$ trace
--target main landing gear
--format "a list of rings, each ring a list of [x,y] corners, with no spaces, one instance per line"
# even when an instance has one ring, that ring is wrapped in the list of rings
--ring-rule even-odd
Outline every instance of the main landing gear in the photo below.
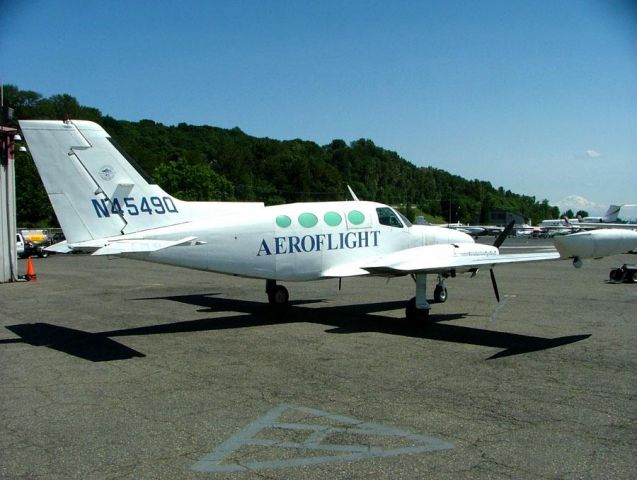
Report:
[[[281,285],[277,285],[276,280],[266,280],[266,292],[268,296],[268,300],[270,305],[277,308],[283,308],[289,305],[289,292],[285,287]]]
[[[416,296],[410,299],[407,303],[405,312],[407,321],[419,323],[428,319],[431,305],[427,299],[427,281],[426,274],[413,274],[416,285]],[[289,304],[289,291],[283,286],[277,284],[276,280],[266,280],[266,291],[269,303],[272,307],[279,308],[286,308]],[[438,274],[437,284],[434,290],[434,303],[444,303],[448,297],[447,289],[445,283],[445,276]]]
[[[426,274],[415,274],[413,277],[416,284],[416,296],[410,299],[407,304],[405,312],[407,320],[411,322],[417,322],[419,323],[428,319],[431,306],[426,297]],[[438,275],[438,283],[435,288],[434,293],[434,299],[435,303],[443,303],[448,299],[447,289],[445,285],[445,277]]]

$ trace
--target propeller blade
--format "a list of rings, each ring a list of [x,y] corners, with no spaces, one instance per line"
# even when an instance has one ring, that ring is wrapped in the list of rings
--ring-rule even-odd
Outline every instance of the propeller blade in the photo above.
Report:
[[[498,302],[500,302],[500,298],[496,280],[495,278],[495,274],[494,273],[493,268],[490,269],[490,274],[495,296]]]
[[[500,234],[496,239],[493,245],[497,248],[499,248],[510,234],[513,229],[514,223],[513,219]]]

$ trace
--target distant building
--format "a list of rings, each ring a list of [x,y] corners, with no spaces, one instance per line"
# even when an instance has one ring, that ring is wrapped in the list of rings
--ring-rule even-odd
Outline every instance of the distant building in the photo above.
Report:
[[[518,214],[506,211],[500,210],[493,210],[489,212],[489,224],[500,226],[505,226],[513,220],[516,225],[522,225],[526,223],[526,222],[523,216]]]

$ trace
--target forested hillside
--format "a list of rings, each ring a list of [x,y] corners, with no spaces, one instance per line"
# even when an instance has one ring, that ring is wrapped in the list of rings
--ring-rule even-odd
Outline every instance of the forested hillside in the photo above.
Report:
[[[436,168],[415,166],[395,153],[376,146],[369,138],[348,143],[337,139],[324,146],[300,139],[283,141],[247,135],[238,128],[225,129],[209,126],[195,126],[182,123],[176,126],[168,126],[149,120],[129,122],[102,115],[98,109],[82,106],[71,95],[56,95],[46,98],[35,92],[5,85],[5,103],[15,108],[14,119],[62,119],[66,115],[73,119],[91,120],[100,123],[126,152],[133,158],[169,193],[184,200],[257,200],[272,204],[303,201],[328,200],[343,200],[348,198],[347,187],[349,183],[360,199],[377,201],[397,206],[411,217],[418,211],[428,217],[468,223],[487,222],[489,209],[501,209],[519,213],[535,222],[547,218],[556,218],[560,211],[546,200],[539,202],[533,197],[515,194],[501,187],[496,189],[489,182],[465,179]],[[55,219],[35,168],[28,154],[17,152],[16,157],[18,225],[53,226]]]

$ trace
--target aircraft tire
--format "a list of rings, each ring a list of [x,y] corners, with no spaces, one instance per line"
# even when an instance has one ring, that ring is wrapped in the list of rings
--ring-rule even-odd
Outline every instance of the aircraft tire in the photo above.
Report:
[[[285,287],[280,285],[276,285],[268,294],[268,300],[271,305],[277,307],[284,307],[288,305],[289,301],[289,292]]]
[[[447,289],[446,287],[441,285],[437,285],[435,288],[434,293],[434,298],[436,303],[445,303],[448,297]]]
[[[417,309],[415,304],[416,300],[413,296],[407,303],[405,313],[407,321],[414,324],[420,324],[428,319],[429,315],[429,309]]]

